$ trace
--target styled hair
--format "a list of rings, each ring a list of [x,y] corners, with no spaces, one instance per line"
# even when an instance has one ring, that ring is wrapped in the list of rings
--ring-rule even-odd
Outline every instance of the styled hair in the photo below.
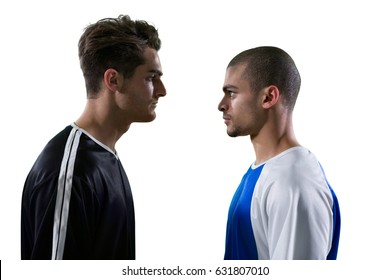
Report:
[[[300,74],[291,56],[283,50],[279,48],[271,46],[262,46],[243,51],[233,58],[228,65],[228,68],[237,64],[242,64],[246,65],[243,78],[248,80],[252,92],[256,93],[265,87],[272,85],[277,86],[285,105],[289,111],[293,111],[300,88],[301,82]]]
[[[78,53],[80,62],[80,66],[84,76],[88,98],[96,98],[99,92],[104,73],[107,69],[112,68],[116,70],[126,78],[130,78],[137,67],[145,62],[143,54],[145,49],[149,47],[158,51],[161,46],[161,41],[159,38],[157,29],[153,26],[142,20],[131,20],[128,15],[121,15],[117,18],[104,18],[86,27],[78,43]]]

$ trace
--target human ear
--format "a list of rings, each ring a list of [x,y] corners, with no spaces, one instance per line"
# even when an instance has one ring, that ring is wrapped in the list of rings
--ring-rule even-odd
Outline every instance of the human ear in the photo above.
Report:
[[[104,75],[103,80],[106,87],[111,91],[116,92],[120,88],[121,80],[121,76],[118,72],[117,70],[110,68],[104,72]]]
[[[272,85],[271,86],[265,87],[262,101],[262,106],[264,109],[268,109],[272,107],[278,102],[279,98],[280,95],[279,90],[276,86]]]

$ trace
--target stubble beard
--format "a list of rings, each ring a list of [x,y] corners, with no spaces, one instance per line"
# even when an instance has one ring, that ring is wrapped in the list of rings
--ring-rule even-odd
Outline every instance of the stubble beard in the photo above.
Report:
[[[240,129],[236,127],[233,127],[233,128],[229,130],[229,129],[228,127],[227,132],[228,136],[232,137],[236,137],[240,136]]]

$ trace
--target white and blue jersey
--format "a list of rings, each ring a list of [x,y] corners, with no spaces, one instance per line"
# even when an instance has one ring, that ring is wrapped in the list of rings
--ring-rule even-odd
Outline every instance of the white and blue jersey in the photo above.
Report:
[[[336,259],[337,255],[340,231],[340,212],[337,197],[328,183],[322,168],[314,155],[307,149],[303,147],[293,147],[259,165],[252,164],[243,178],[233,198],[229,209],[226,235],[225,260],[275,259],[284,260],[301,259],[305,260],[314,259]]]

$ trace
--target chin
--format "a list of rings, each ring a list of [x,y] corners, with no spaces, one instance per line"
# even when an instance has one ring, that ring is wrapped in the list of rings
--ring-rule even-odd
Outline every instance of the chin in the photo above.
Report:
[[[156,113],[152,112],[154,113],[150,115],[150,117],[149,121],[154,121],[156,118]]]
[[[226,131],[228,136],[233,137],[237,137],[238,136],[237,131],[233,130],[229,130],[229,129]]]
[[[156,114],[152,114],[148,116],[144,116],[146,117],[141,119],[143,120],[139,120],[139,122],[151,122],[155,120],[156,118]]]
[[[227,132],[228,136],[232,137],[236,137],[240,136],[240,135],[234,132],[228,132],[230,131]]]
[[[227,132],[228,136],[233,137],[243,136],[243,135],[239,129],[227,129]]]

